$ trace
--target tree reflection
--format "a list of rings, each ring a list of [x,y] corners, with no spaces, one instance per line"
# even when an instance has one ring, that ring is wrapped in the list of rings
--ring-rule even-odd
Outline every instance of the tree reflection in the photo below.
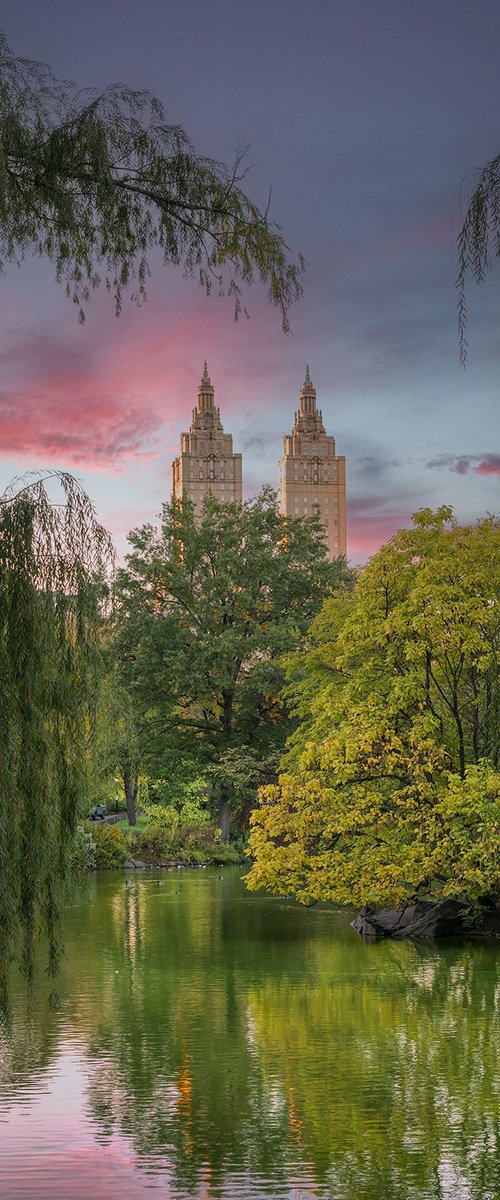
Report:
[[[99,882],[95,901],[74,906],[67,933],[68,960],[61,990],[66,992],[64,1027],[86,1052],[88,1117],[99,1140],[107,1143],[118,1133],[129,1138],[144,1170],[167,1173],[173,1196],[211,1197],[309,1194],[345,1200],[492,1200],[500,1192],[500,981],[498,945],[478,941],[428,946],[388,943],[365,947],[333,911],[305,912],[280,901],[242,894],[236,874],[189,872],[162,877],[163,888],[149,875],[127,884],[122,877]],[[19,1074],[33,1062],[33,1024],[24,1044],[20,1017],[11,1036],[11,1060]],[[54,1053],[57,1019],[38,1016],[37,1062],[43,1064]]]

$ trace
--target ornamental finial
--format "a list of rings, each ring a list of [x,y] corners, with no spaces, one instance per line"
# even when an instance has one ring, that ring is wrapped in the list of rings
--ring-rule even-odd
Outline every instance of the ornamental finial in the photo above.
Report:
[[[306,372],[305,376],[304,387],[312,387],[312,381],[310,375],[309,369],[309,365],[307,362],[306,367]]]
[[[204,364],[204,368],[202,377],[201,384],[210,386],[211,382],[208,373],[207,365],[207,361],[205,359]]]

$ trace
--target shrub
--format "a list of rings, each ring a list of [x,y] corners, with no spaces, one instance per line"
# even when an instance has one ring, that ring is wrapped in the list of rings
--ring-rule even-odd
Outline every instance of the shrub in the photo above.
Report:
[[[130,834],[129,843],[132,857],[140,859],[146,862],[160,862],[169,861],[178,857],[177,847],[168,829],[149,825],[144,829],[135,830]]]
[[[97,868],[109,868],[121,866],[128,855],[128,844],[126,836],[117,824],[94,823],[87,826],[90,832],[95,848],[95,864]]]
[[[217,865],[223,865],[240,864],[245,862],[245,854],[242,848],[241,838],[239,842],[221,843],[214,847],[212,861]]]
[[[176,830],[179,824],[179,813],[171,805],[166,806],[158,804],[148,804],[146,811],[148,826],[158,830],[167,830],[172,833]]]
[[[243,857],[238,848],[220,844],[220,831],[214,824],[206,822],[201,825],[161,827],[150,824],[144,829],[134,831],[130,839],[132,856],[151,863],[170,861],[178,861],[186,863],[235,863],[243,861]]]
[[[180,809],[180,822],[182,826],[205,826],[211,823],[211,816],[209,810],[200,806],[199,802],[195,799],[191,798],[187,798]]]

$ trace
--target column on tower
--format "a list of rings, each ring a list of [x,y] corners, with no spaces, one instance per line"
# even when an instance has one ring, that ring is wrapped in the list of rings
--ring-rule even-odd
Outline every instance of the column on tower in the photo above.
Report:
[[[335,438],[326,434],[321,411],[316,408],[316,393],[307,366],[304,384],[300,392],[299,409],[295,414],[294,426],[290,435],[283,438],[283,455],[279,463],[279,507],[282,514],[291,517],[311,516],[317,512],[323,526],[330,559],[346,555],[346,500],[345,457],[336,455]]]
[[[197,404],[192,411],[192,420],[189,431],[181,434],[180,453],[173,463],[173,499],[178,502],[185,496],[194,503],[196,513],[200,515],[204,496],[210,493],[220,502],[242,503],[242,455],[233,453],[233,442],[232,435],[224,433],[219,410],[214,404],[214,391],[205,362],[202,378],[198,387]]]

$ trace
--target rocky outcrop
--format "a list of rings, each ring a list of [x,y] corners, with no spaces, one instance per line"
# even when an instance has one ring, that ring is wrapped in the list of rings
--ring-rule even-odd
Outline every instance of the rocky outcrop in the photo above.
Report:
[[[446,899],[435,903],[420,901],[403,908],[375,910],[364,907],[352,923],[352,927],[366,940],[371,941],[388,937],[397,939],[406,938],[432,938],[454,936],[471,931],[468,922],[463,918],[470,913],[470,906],[453,899]],[[497,924],[500,933],[500,912],[497,912],[495,929],[485,928],[485,932],[494,933]],[[486,913],[484,924],[492,924],[485,919],[491,915]],[[480,925],[478,932],[483,931]]]

